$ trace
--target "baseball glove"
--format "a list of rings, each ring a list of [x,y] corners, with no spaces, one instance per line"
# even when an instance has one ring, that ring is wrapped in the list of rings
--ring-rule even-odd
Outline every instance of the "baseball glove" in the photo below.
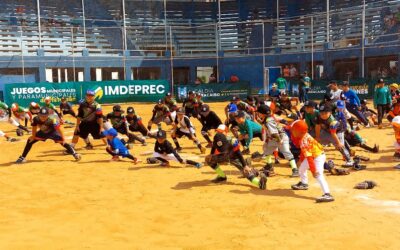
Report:
[[[367,180],[357,184],[354,188],[357,189],[371,189],[375,187],[376,185],[377,187],[377,183],[371,180]]]

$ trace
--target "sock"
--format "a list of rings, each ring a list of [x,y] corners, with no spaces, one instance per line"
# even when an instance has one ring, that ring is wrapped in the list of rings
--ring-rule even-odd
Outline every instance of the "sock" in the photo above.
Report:
[[[201,149],[202,147],[200,142],[198,141],[195,142],[198,148]]]
[[[272,155],[268,155],[267,157],[266,155],[266,163],[268,164],[272,164],[273,160],[272,159]]]
[[[363,143],[359,146],[362,148],[372,152],[372,151],[375,149]]]
[[[210,143],[212,142],[210,138],[206,133],[205,135],[202,136],[206,139],[206,140],[209,144]]]
[[[73,146],[72,148],[71,145],[67,143],[64,143],[63,146],[68,152],[69,153],[73,155],[77,154],[76,153],[74,149],[73,150]]]
[[[27,127],[28,123],[28,120],[26,118],[24,122],[25,123],[25,127]]]
[[[320,185],[322,190],[323,190],[324,194],[326,193],[330,193],[329,187],[328,184],[325,179],[323,174],[322,173],[316,178]]]
[[[344,149],[346,148],[339,148],[339,151],[345,159],[346,161],[350,161],[351,159],[351,158],[347,150]]]
[[[25,127],[21,125],[18,125],[18,129],[19,128],[27,132],[29,132],[29,130]]]
[[[190,165],[193,165],[194,166],[198,164],[197,162],[190,160],[185,160],[186,163]]]
[[[88,136],[85,140],[84,138],[85,143],[89,145],[90,144],[91,144],[89,139]]]
[[[180,148],[179,142],[178,142],[177,138],[173,138],[173,140],[177,148]]]
[[[296,161],[293,159],[289,161],[290,167],[293,169],[297,169]]]
[[[275,159],[278,159],[279,158],[279,154],[278,151],[274,151],[273,154]]]
[[[28,140],[26,145],[22,154],[22,157],[26,158],[26,157],[30,151],[34,143],[35,144],[37,142],[36,140],[32,141]]]
[[[256,177],[255,177],[251,180],[251,184],[252,183],[258,187],[260,182],[260,180]]]
[[[221,177],[226,177],[225,173],[224,172],[220,167],[219,165],[216,169],[215,167],[215,170],[218,176]]]

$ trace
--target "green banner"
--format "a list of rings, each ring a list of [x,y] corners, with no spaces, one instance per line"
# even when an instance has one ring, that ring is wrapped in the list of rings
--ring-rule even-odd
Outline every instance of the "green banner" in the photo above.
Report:
[[[31,102],[36,102],[43,105],[45,97],[52,97],[52,102],[56,104],[60,102],[62,97],[66,97],[69,101],[73,103],[77,103],[81,97],[80,88],[80,83],[74,82],[68,82],[66,83],[39,83],[31,84],[33,83],[25,84],[27,83],[17,84],[6,84],[5,87],[4,98],[6,103],[11,104],[15,102],[24,107],[28,107]]]
[[[202,99],[207,102],[222,101],[226,101],[230,100],[234,96],[238,96],[244,99],[250,92],[250,87],[249,83],[245,82],[241,82],[239,83],[221,83],[211,84],[189,85],[179,85],[175,87],[175,95],[178,100],[182,101],[187,95],[189,91],[194,91],[197,93],[201,93],[203,97]]]
[[[97,100],[101,103],[112,103],[135,102],[154,102],[164,97],[170,90],[169,83],[163,80],[135,80],[131,81],[114,81],[92,82],[82,82],[82,95],[84,95],[87,90],[91,90],[95,91]]]
[[[61,100],[62,97],[66,97],[69,102],[74,103],[78,103],[84,96],[87,90],[91,90],[95,91],[96,99],[101,103],[145,102],[154,102],[163,97],[170,91],[169,82],[160,80],[154,81],[114,81],[92,82],[76,82],[54,83],[31,83],[27,84],[23,83],[7,84],[5,86],[4,98],[6,103],[11,104],[15,102],[24,107],[27,107],[32,101],[43,105],[45,97],[51,97],[53,103],[58,104]]]

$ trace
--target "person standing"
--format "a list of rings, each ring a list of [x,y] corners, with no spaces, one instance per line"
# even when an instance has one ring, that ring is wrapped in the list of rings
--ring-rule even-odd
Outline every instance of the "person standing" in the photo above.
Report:
[[[285,91],[287,87],[287,82],[285,78],[283,78],[281,74],[280,74],[278,78],[276,79],[276,83],[279,91]]]
[[[379,79],[377,85],[374,96],[374,108],[378,110],[378,128],[382,130],[382,120],[385,113],[389,111],[392,101],[391,97],[390,90],[386,87],[383,79]]]

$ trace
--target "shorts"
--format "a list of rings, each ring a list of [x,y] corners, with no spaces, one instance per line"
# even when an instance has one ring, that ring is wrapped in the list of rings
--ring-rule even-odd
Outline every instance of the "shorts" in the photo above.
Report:
[[[181,128],[178,128],[176,132],[175,131],[175,136],[178,138],[180,138],[184,136],[188,137],[189,139],[193,139],[192,133],[189,133],[191,132],[181,130]]]
[[[101,139],[102,137],[100,133],[100,127],[98,123],[81,123],[79,126],[79,132],[75,135],[79,135],[82,139],[87,139],[88,135],[91,134],[94,139]]]
[[[54,131],[50,133],[44,133],[44,132],[39,130],[36,134],[35,140],[45,141],[49,139],[50,140],[52,140],[56,142],[62,142],[64,141],[60,134],[56,131]]]

